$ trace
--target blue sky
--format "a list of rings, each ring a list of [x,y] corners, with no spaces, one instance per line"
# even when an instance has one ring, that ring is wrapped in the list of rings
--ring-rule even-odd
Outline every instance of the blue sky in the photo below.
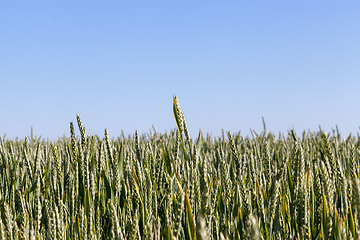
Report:
[[[251,128],[258,132],[262,131],[262,116],[268,129],[276,134],[293,128],[298,132],[305,130],[317,131],[319,125],[328,132],[337,125],[344,137],[358,132],[360,124],[360,1],[174,1],[0,1],[0,98],[1,102],[0,135],[6,134],[7,138],[24,138],[33,126],[35,135],[53,139],[69,134],[69,122],[76,122],[76,114],[80,114],[88,133],[102,135],[106,127],[111,137],[119,136],[122,129],[127,136],[137,130],[142,133],[149,132],[153,124],[161,134],[176,127],[172,113],[172,98],[175,93],[180,101],[191,135],[195,137],[200,129],[215,136],[221,135],[221,129],[249,135]]]

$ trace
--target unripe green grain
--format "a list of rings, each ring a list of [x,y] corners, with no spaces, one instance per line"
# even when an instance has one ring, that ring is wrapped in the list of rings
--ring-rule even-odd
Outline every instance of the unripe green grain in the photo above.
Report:
[[[79,113],[78,115],[77,113],[77,119],[78,127],[80,132],[81,138],[81,148],[84,149],[86,148],[87,143],[86,132],[85,127],[83,127],[80,117]]]

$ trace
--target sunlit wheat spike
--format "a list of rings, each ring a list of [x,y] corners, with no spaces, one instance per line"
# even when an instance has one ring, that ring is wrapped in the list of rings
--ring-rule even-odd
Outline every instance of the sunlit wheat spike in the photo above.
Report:
[[[90,189],[90,168],[89,170],[90,164],[90,149],[87,149],[84,156],[83,163],[84,180],[84,183],[85,189]]]
[[[29,141],[27,136],[25,136],[24,145],[25,151],[28,152],[29,152]]]
[[[325,196],[326,194],[327,199],[331,204],[333,203],[334,195],[335,188],[334,183],[330,178],[329,175],[327,168],[325,166],[324,162],[320,162],[320,167],[321,171],[320,178],[321,179],[324,191]]]
[[[190,159],[191,157],[191,145],[190,136],[185,119],[183,112],[181,108],[178,100],[176,96],[174,96],[175,106],[178,116],[179,122],[180,134],[183,130],[186,139],[186,143],[188,144],[190,152]]]
[[[8,205],[5,201],[3,205],[4,209],[4,223],[6,231],[6,235],[8,238],[9,239],[14,239],[13,236],[13,216],[10,209],[9,205]]]
[[[42,209],[40,195],[40,187],[39,178],[38,178],[35,192],[34,207],[34,213],[35,227],[36,231],[40,229],[41,225],[42,213]]]
[[[315,202],[314,211],[315,211],[314,216],[314,224],[317,229],[321,228],[320,227],[321,221],[321,215],[322,195],[322,190],[320,176],[320,172],[319,167],[316,163],[313,168],[314,169],[313,174],[314,174],[313,181],[313,186],[315,198]]]
[[[233,157],[235,161],[236,172],[237,176],[239,173],[240,165],[240,161],[238,153],[236,149],[236,147],[231,133],[229,130],[228,135],[229,141],[232,154]]]
[[[355,177],[353,180],[354,196],[354,200],[355,208],[359,214],[360,212],[360,182],[359,178]]]
[[[70,126],[71,142],[71,155],[74,160],[75,160],[76,156],[76,139],[74,129],[73,123],[71,122],[70,121]]]
[[[337,178],[337,164],[335,160],[334,161],[334,156],[332,152],[329,140],[327,135],[325,131],[322,136],[323,136],[323,140],[325,143],[325,149],[327,158],[325,158],[327,161],[327,166],[329,169],[330,170],[329,175],[332,180],[336,180],[334,179]]]
[[[5,234],[5,227],[1,218],[0,219],[0,239],[6,239]]]
[[[124,239],[124,237],[121,230],[117,214],[115,207],[111,201],[109,201],[108,204],[110,205],[111,219],[111,223],[112,223],[115,234],[115,239],[120,239],[118,240]]]
[[[84,149],[85,148],[87,144],[86,137],[86,132],[85,127],[83,127],[80,116],[81,115],[77,114],[77,119],[78,127],[80,132],[81,138],[81,147]]]
[[[352,178],[355,176],[355,167],[357,167],[355,161],[355,148],[353,144],[351,147],[351,148],[350,152],[351,150],[350,157],[348,163],[348,171],[351,179]]]
[[[56,218],[54,209],[52,205],[53,204],[46,200],[45,201],[46,211],[46,215],[48,227],[47,236],[50,239],[56,239]]]
[[[263,160],[264,164],[264,172],[266,181],[268,185],[270,185],[272,181],[272,175],[270,155],[269,144],[267,140],[265,143],[265,147]]]
[[[341,193],[341,213],[343,217],[347,219],[348,215],[349,208],[348,203],[348,182],[345,178],[345,176],[344,175],[341,179],[341,185],[340,183]]]
[[[270,220],[269,229],[273,230],[273,224],[275,220],[275,215],[277,208],[279,198],[280,190],[280,182],[278,179],[274,179],[274,181],[270,189],[273,188],[273,190],[271,191],[269,191],[270,196],[268,209],[270,210]]]
[[[33,175],[32,168],[28,154],[28,151],[30,150],[26,150],[26,147],[24,147],[23,152],[23,156],[25,163],[27,171],[29,175],[31,182],[33,179]]]
[[[42,150],[42,146],[39,141],[38,143],[37,141],[36,149],[36,153],[34,161],[34,172],[33,172],[35,176],[34,175],[35,180],[39,175],[41,170],[41,162]]]
[[[297,166],[296,173],[296,179],[297,177],[296,184],[296,189],[298,189],[302,187],[300,186],[304,183],[305,167],[305,162],[303,149],[300,142],[296,140],[295,144],[299,146],[297,148],[298,150],[295,161],[297,162],[296,165]],[[296,190],[298,191],[300,190]]]
[[[60,214],[57,206],[54,206],[54,221],[56,225],[56,235],[57,239],[62,239],[64,236],[64,225],[62,221],[61,215],[61,211]]]
[[[135,144],[136,156],[139,163],[142,164],[140,150],[140,146],[139,148],[140,142],[138,132],[139,131],[135,131]]]
[[[4,141],[2,136],[0,134],[0,153],[4,154],[5,150]]]
[[[245,226],[249,226],[249,217],[252,211],[251,200],[248,189],[247,189],[243,180],[244,179],[240,179],[239,185],[239,189],[240,193],[241,201],[243,209],[243,217]]]
[[[179,134],[180,133],[176,132],[176,137],[174,151],[174,160],[177,161],[178,159],[179,150],[180,146],[180,139]]]
[[[51,143],[51,147],[54,159],[54,166],[56,170],[57,176],[60,178],[58,179],[62,179],[62,176],[59,155],[57,148],[53,142]]]
[[[20,233],[20,239],[27,239],[29,234],[29,218],[25,203],[25,200],[23,196],[18,189],[17,194],[17,198],[19,207],[20,219],[19,223]]]
[[[176,109],[179,122],[180,134],[184,129],[184,115],[180,106],[180,104],[176,96],[174,96],[175,106]]]
[[[109,137],[108,132],[107,128],[106,130],[105,128],[105,142],[107,150],[108,158],[109,156],[110,161],[113,161],[113,157],[112,148]]]
[[[81,239],[87,240],[88,239],[87,224],[87,217],[85,213],[85,210],[83,206],[80,207],[79,216],[79,221],[80,229]]]

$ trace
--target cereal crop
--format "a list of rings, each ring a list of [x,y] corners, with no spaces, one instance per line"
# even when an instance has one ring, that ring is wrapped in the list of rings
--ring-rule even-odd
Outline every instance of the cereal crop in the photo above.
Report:
[[[239,133],[223,132],[222,136],[213,137],[200,131],[195,139],[190,137],[185,117],[178,100],[173,97],[173,110],[176,128],[170,132],[162,134],[154,130],[144,134],[136,132],[132,136],[110,139],[106,129],[103,137],[87,134],[78,114],[76,124],[80,134],[76,136],[74,123],[70,123],[70,138],[64,137],[52,142],[31,136],[23,139],[0,139],[0,239],[192,239],[360,239],[360,197],[359,164],[360,136],[352,136],[342,139],[337,129],[328,134],[320,129],[316,132],[304,132],[300,137],[292,130],[277,136],[265,129],[260,133],[252,132],[252,136],[243,136]]]

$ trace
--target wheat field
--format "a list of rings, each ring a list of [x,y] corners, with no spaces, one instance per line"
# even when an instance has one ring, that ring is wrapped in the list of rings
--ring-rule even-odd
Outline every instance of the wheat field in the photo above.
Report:
[[[0,239],[192,239],[360,239],[360,228],[359,224],[360,202],[359,162],[360,136],[341,139],[337,129],[330,133],[304,131],[300,138],[293,131],[277,136],[265,129],[260,133],[252,132],[252,136],[245,137],[237,133],[225,132],[219,137],[211,137],[200,132],[195,140],[191,138],[178,99],[174,96],[173,109],[176,129],[163,135],[155,131],[140,135],[137,131],[133,136],[110,139],[106,129],[103,137],[87,134],[78,114],[76,122],[81,136],[75,136],[74,124],[70,123],[70,138],[63,137],[53,142],[31,137],[20,140],[0,139],[0,199],[1,203],[0,228]]]

